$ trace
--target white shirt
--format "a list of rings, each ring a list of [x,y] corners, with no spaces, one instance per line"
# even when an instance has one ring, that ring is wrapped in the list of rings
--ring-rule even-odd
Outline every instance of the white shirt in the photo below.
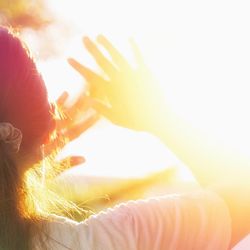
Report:
[[[50,249],[57,250],[71,249],[76,250],[159,250],[167,249],[172,250],[227,250],[229,245],[231,234],[231,224],[229,212],[226,205],[223,200],[213,193],[208,191],[199,191],[180,195],[170,195],[153,198],[146,200],[131,201],[119,205],[105,211],[92,216],[80,223],[75,222],[61,217],[52,217],[52,221],[46,223],[51,244]]]
[[[231,249],[233,250],[249,250],[250,248],[250,234],[249,234],[241,240],[236,246]]]

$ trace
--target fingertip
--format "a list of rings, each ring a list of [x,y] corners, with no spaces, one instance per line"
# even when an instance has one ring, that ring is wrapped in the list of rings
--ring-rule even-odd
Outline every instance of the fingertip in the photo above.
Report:
[[[73,165],[79,165],[87,161],[86,160],[83,156],[72,156],[70,160],[72,166]]]
[[[104,35],[102,34],[100,34],[98,35],[96,40],[99,42],[103,42],[105,39]]]
[[[88,46],[91,42],[90,38],[88,36],[84,36],[82,39],[83,42],[85,46]]]
[[[72,66],[74,68],[78,68],[79,66],[79,62],[72,58],[68,58],[68,60],[67,60],[71,67]]]
[[[71,65],[76,61],[72,58],[67,58],[67,62]]]
[[[69,94],[68,91],[66,91],[64,90],[61,96],[64,98],[68,98]]]

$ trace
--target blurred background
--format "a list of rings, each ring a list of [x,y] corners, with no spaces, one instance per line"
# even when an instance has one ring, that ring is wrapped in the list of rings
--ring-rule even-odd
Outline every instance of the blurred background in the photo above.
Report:
[[[74,57],[97,71],[96,65],[84,49],[81,41],[83,36],[89,36],[94,39],[99,34],[104,34],[124,53],[130,62],[134,63],[128,41],[132,36],[141,49],[147,63],[165,90],[165,94],[172,109],[187,122],[213,140],[225,157],[237,156],[239,160],[239,170],[249,160],[250,136],[249,88],[250,78],[250,30],[250,7],[248,1],[218,0],[205,1],[195,0],[186,1],[182,0],[132,0],[93,0],[89,1],[85,0],[0,0],[0,22],[5,25],[9,25],[18,30],[34,54],[49,91],[50,100],[54,100],[66,89],[73,99],[84,86],[84,80],[68,66],[66,61],[67,57]],[[158,139],[149,134],[136,132],[116,126],[103,119],[79,138],[66,147],[61,155],[80,154],[85,155],[86,163],[67,172],[58,182],[68,183],[70,187],[80,200],[90,200],[94,197],[116,197],[116,191],[129,194],[127,198],[135,197],[128,190],[134,189],[133,183],[127,187],[127,179],[140,182],[141,178],[148,178],[151,195],[152,186],[156,187],[155,183],[164,183],[164,192],[166,186],[172,191],[170,175],[166,174],[162,181],[149,179],[151,175],[164,172],[176,165],[179,169],[174,178],[196,185],[191,173]]]

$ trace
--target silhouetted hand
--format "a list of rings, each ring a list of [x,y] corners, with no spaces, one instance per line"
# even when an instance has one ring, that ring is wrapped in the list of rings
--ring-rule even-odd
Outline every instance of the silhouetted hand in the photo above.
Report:
[[[92,103],[90,98],[83,93],[77,98],[73,104],[69,105],[65,104],[68,98],[68,93],[64,92],[57,100],[55,104],[57,106],[55,113],[56,127],[55,131],[54,136],[52,136],[51,140],[44,148],[44,153],[46,157],[55,151],[59,151],[68,143],[78,137],[94,124],[99,119],[99,115],[95,112],[89,112],[92,107]],[[76,159],[79,159],[77,155]]]
[[[87,50],[93,57],[99,66],[103,71],[106,77],[103,77],[71,58],[68,60],[71,66],[79,72],[86,80],[89,85],[89,92],[91,97],[97,100],[94,104],[96,110],[113,122],[119,125],[138,130],[149,130],[153,125],[161,116],[159,113],[164,106],[164,97],[161,90],[143,61],[140,51],[134,42],[131,42],[132,47],[137,63],[137,67],[133,68],[115,47],[103,36],[98,36],[97,41],[108,53],[111,57],[112,61],[105,57],[95,43],[88,38],[84,38],[83,42]]]

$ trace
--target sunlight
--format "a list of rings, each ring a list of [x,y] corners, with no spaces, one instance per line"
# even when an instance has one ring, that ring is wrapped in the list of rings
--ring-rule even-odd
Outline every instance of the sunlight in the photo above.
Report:
[[[248,109],[250,102],[248,95],[248,86],[250,78],[248,71],[250,67],[249,61],[250,55],[249,43],[250,37],[244,32],[249,21],[249,15],[231,2],[222,1],[218,3],[214,0],[210,3],[202,3],[196,0],[186,2],[182,0],[176,1],[117,1],[113,0],[105,1],[94,0],[90,1],[49,0],[48,5],[58,18],[67,24],[67,28],[71,29],[71,35],[68,39],[62,56],[46,61],[40,61],[39,66],[48,86],[50,98],[54,99],[66,88],[74,97],[84,85],[83,80],[67,65],[66,60],[67,56],[75,57],[92,68],[98,70],[94,62],[82,47],[81,37],[87,35],[94,39],[98,34],[103,33],[113,41],[117,48],[121,50],[130,61],[134,63],[127,38],[134,37],[144,54],[146,61],[161,84],[171,108],[188,122],[208,136],[217,139],[221,146],[245,156],[249,154],[250,138],[249,128],[250,120]],[[127,136],[125,131],[122,131],[124,138]],[[212,7],[216,5],[216,10]]]

